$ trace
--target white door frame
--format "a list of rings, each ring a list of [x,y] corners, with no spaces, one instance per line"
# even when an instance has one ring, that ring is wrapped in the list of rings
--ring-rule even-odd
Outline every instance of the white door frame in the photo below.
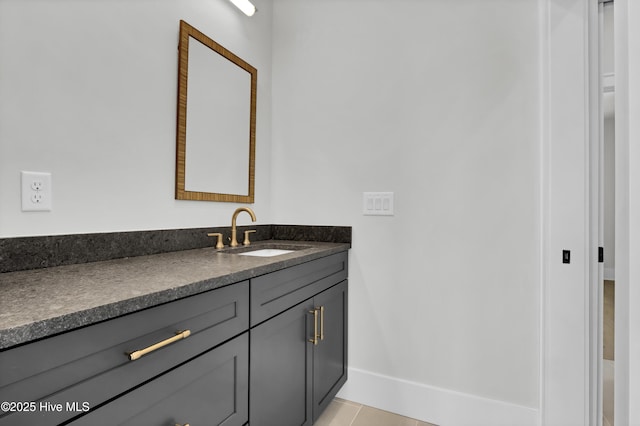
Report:
[[[638,148],[638,141],[640,137],[640,124],[637,119],[637,115],[640,110],[640,79],[638,75],[640,68],[640,28],[640,8],[637,0],[616,0],[614,8],[615,44],[615,83],[616,87],[615,108],[616,204],[616,228],[615,232],[616,258],[615,355],[615,393],[614,414],[616,424],[640,426],[640,405],[637,400],[640,396],[640,289],[638,285],[640,278],[640,217],[640,152]]]
[[[541,8],[543,28],[541,42],[542,84],[542,188],[541,192],[543,225],[542,232],[543,281],[541,291],[541,409],[540,424],[545,425],[599,425],[601,421],[600,401],[599,324],[599,280],[603,269],[597,264],[597,252],[600,241],[599,136],[599,69],[598,0],[542,0]],[[562,263],[562,250],[571,250],[571,264]]]
[[[542,73],[542,228],[543,280],[541,291],[541,425],[597,425],[599,402],[594,412],[594,382],[599,382],[594,356],[593,305],[592,284],[595,274],[590,262],[595,240],[593,204],[589,200],[594,198],[589,182],[593,159],[589,120],[593,111],[589,106],[591,79],[589,75],[592,51],[594,7],[590,0],[540,0],[543,26],[541,49]],[[615,394],[615,423],[621,425],[640,426],[640,339],[640,193],[640,121],[634,118],[640,115],[640,0],[615,0],[615,77],[616,81],[615,162],[616,221]],[[562,249],[572,249],[572,265],[560,265],[558,258]]]
[[[604,264],[598,262],[599,248],[604,246],[604,226],[603,222],[604,210],[604,126],[602,64],[602,46],[603,6],[600,0],[590,0],[588,7],[588,38],[589,54],[588,58],[589,88],[589,118],[590,170],[589,177],[590,199],[590,261],[588,262],[590,287],[589,292],[590,305],[589,314],[590,369],[589,382],[589,425],[594,426],[603,426],[603,318],[604,286]]]

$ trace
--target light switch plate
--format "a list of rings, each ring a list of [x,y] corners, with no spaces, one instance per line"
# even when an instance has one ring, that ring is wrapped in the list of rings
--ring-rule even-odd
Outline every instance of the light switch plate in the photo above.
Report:
[[[394,216],[394,192],[363,192],[363,215],[388,216]]]
[[[22,211],[52,211],[52,181],[50,173],[35,172],[21,171],[21,191]]]

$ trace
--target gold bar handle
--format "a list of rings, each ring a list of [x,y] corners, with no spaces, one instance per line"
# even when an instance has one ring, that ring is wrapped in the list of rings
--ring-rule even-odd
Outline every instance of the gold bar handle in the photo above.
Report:
[[[176,333],[176,335],[172,337],[152,345],[146,348],[129,353],[129,357],[132,362],[147,354],[179,340],[186,338],[191,334],[190,330],[185,330]]]
[[[309,342],[313,343],[314,345],[318,345],[318,310],[319,309],[315,308],[314,309],[309,311],[310,314],[313,314],[314,328],[314,334],[312,339],[309,339]]]
[[[323,341],[324,339],[324,310],[325,310],[324,306],[320,306],[320,340]]]

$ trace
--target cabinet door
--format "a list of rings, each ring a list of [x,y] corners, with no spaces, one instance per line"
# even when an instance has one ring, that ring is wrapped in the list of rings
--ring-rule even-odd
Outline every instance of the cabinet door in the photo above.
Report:
[[[250,373],[250,426],[306,426],[312,424],[311,387],[312,345],[307,342],[311,338],[312,316],[309,312],[314,310],[310,300],[297,305],[250,330],[251,338]]]
[[[248,332],[198,357],[105,405],[71,423],[75,426],[120,425],[140,426],[145,425],[174,425],[178,424],[240,426],[245,424],[248,418]]]
[[[319,320],[320,324],[321,340],[314,346],[313,365],[313,419],[316,420],[328,405],[347,379],[347,319],[348,299],[347,280],[315,296],[314,301],[314,307],[322,308]]]

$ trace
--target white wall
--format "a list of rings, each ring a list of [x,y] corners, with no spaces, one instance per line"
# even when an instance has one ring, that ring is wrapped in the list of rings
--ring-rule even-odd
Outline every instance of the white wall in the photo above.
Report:
[[[430,1],[278,0],[274,1],[273,118],[273,201],[275,222],[347,224],[354,225],[350,272],[350,365],[355,369],[343,395],[445,425],[470,419],[476,423],[513,424],[514,419],[533,418],[539,405],[539,290],[540,242],[539,19],[537,1],[487,0]],[[406,379],[426,393],[481,399],[487,404],[521,407],[518,417],[478,417],[479,411],[451,407],[410,404],[397,394]],[[395,191],[395,217],[362,217],[362,191]],[[363,390],[362,381],[377,381],[398,385]]]
[[[255,0],[260,13],[249,19],[228,2],[204,0],[138,0],[130,1],[94,0],[87,2],[68,0],[0,0],[0,237],[227,225],[235,205],[174,200],[177,86],[177,48],[180,18],[185,20],[256,67],[258,74],[256,201],[254,206],[260,223],[270,223],[271,87],[271,1]],[[53,212],[20,212],[20,170],[52,172],[53,181]],[[225,161],[223,156],[210,162]]]

